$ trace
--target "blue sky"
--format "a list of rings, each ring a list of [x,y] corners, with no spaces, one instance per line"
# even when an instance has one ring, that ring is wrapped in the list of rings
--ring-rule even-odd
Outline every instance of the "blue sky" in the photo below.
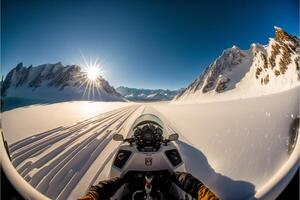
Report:
[[[235,0],[219,1],[214,0],[184,1],[148,1],[144,0],[136,1],[105,1],[83,0],[66,1],[58,0],[1,0],[1,73],[5,74],[18,63],[22,62],[26,65],[37,65],[47,63],[56,63],[60,61],[64,64],[82,64],[81,52],[87,58],[104,60],[104,77],[115,87],[122,85],[131,87],[146,88],[165,88],[174,89],[185,87],[191,82],[217,57],[222,53],[223,49],[236,45],[247,50],[252,42],[267,44],[268,38],[274,36],[274,25],[281,27],[289,33],[299,36],[299,5],[298,0],[242,1]]]

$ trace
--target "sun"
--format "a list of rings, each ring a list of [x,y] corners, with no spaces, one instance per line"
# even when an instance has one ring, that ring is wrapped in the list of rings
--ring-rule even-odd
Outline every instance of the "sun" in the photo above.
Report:
[[[100,90],[102,86],[103,79],[102,78],[104,72],[103,69],[103,61],[99,62],[97,58],[94,62],[91,58],[88,63],[84,56],[83,57],[83,61],[84,61],[82,73],[79,76],[80,84],[80,88],[84,86],[83,94],[81,95],[85,98],[86,96],[88,99],[96,97],[98,95],[96,94],[101,95],[101,91]]]
[[[88,79],[88,80],[92,81],[96,81],[101,75],[100,72],[100,68],[97,66],[90,66],[92,67],[87,67],[86,71],[86,75]]]
[[[97,59],[94,61],[93,62],[91,58],[89,63],[88,63],[84,57],[84,61],[85,63],[83,67],[83,71],[85,76],[86,81],[89,82],[95,82],[101,77],[102,73],[102,64],[98,62],[98,59]]]

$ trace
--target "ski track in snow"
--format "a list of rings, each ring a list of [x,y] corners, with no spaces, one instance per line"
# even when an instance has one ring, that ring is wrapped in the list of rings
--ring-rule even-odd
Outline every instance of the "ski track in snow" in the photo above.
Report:
[[[115,149],[119,146],[112,143],[112,137],[115,132],[126,134],[123,130],[128,120],[140,107],[139,105],[134,105],[104,113],[78,123],[72,126],[66,127],[59,127],[21,140],[9,146],[10,153],[13,164],[21,175],[34,187],[42,193],[52,199],[67,199],[73,190],[83,177],[93,163],[100,157],[102,166],[98,166],[99,169],[90,182],[87,187],[92,184],[104,168],[111,158],[114,151],[104,151],[109,144]]]

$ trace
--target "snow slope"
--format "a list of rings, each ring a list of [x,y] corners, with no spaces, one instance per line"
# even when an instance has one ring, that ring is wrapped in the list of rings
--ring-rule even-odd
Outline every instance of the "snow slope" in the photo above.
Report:
[[[275,38],[270,38],[268,45],[252,44],[250,50],[240,50],[237,46],[224,50],[221,56],[216,59],[197,79],[175,97],[174,101],[194,101],[210,100],[217,97],[222,96],[222,98],[233,99],[243,96],[244,97],[251,97],[280,92],[300,85],[300,80],[299,57],[300,52],[299,43],[299,38],[290,35],[278,27],[275,27]]]
[[[245,199],[254,195],[263,196],[261,193],[266,192],[264,188],[271,184],[276,184],[270,180],[279,176],[278,171],[288,165],[289,159],[294,152],[299,160],[299,150],[295,152],[292,151],[294,142],[297,138],[295,132],[292,128],[292,123],[299,123],[300,90],[299,87],[276,94],[263,96],[255,98],[209,103],[185,104],[175,104],[157,105],[153,106],[157,113],[165,118],[178,133],[186,139],[187,144],[183,144],[182,152],[186,157],[186,167],[188,171],[192,171],[198,178],[215,191],[223,199]],[[300,166],[296,162],[296,169]]]
[[[208,103],[186,104],[177,105],[164,103],[140,104],[132,104],[104,113],[102,109],[99,114],[83,121],[74,119],[72,125],[60,126],[54,129],[53,125],[48,131],[44,130],[35,135],[27,134],[27,129],[32,125],[24,123],[22,134],[16,130],[14,140],[8,141],[13,163],[21,175],[32,185],[44,194],[53,199],[74,199],[85,193],[89,186],[100,180],[107,178],[113,155],[119,143],[111,140],[113,132],[118,132],[126,136],[130,126],[141,113],[152,113],[158,115],[166,124],[170,132],[174,131],[180,134],[179,146],[185,162],[185,168],[197,177],[223,199],[246,199],[254,197],[263,197],[277,184],[282,183],[286,185],[288,181],[277,178],[285,175],[281,170],[285,168],[291,171],[287,166],[295,166],[292,157],[299,159],[299,146],[293,146],[297,140],[291,126],[299,115],[299,88],[294,88],[280,93],[247,99]],[[13,117],[14,114],[24,118],[23,112],[33,117],[42,112],[34,111],[49,108],[48,112],[54,109],[52,118],[60,114],[57,110],[61,104],[56,104],[40,107],[33,106],[28,108],[3,113],[3,120],[7,116]],[[17,124],[7,124],[6,131]],[[9,137],[8,132],[4,131],[4,137]],[[74,102],[73,107],[79,107]],[[293,147],[298,150],[293,152]],[[69,117],[66,112],[65,117]],[[277,193],[281,189],[276,189]]]

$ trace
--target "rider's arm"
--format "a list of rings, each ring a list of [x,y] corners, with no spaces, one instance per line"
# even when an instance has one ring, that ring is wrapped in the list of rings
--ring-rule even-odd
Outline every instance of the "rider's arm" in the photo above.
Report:
[[[118,189],[125,183],[123,178],[113,178],[113,179],[102,181],[101,181],[95,186],[91,186],[91,187],[87,193],[82,197],[78,200],[106,200],[113,196]]]
[[[176,173],[172,174],[172,181],[183,190],[189,194],[194,198],[198,199],[199,200],[215,200],[220,199],[211,191],[200,181],[196,178],[191,175],[191,174],[183,172],[174,172]]]

